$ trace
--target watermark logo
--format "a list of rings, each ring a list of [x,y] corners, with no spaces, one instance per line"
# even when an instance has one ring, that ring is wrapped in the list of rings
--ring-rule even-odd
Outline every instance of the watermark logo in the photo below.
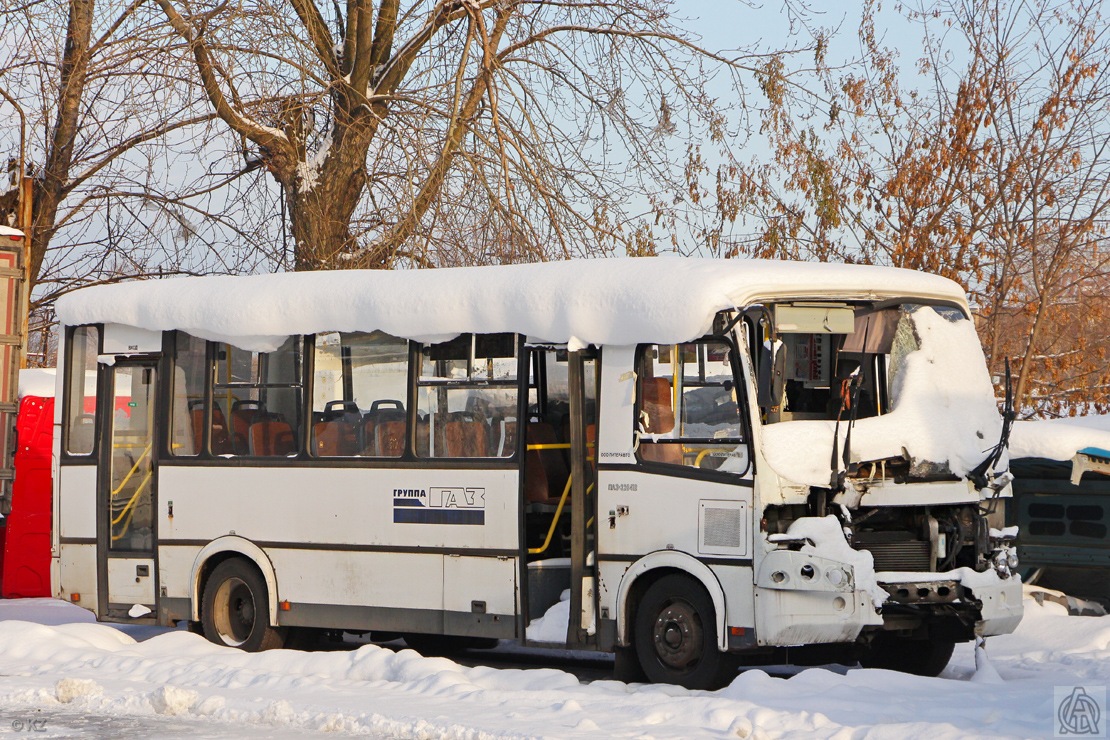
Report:
[[[1105,712],[1106,708],[1106,686],[1091,687],[1077,686],[1055,686],[1054,691],[1054,737],[1106,738]]]
[[[17,719],[11,720],[11,727],[14,732],[45,732],[47,728],[47,720],[39,718]]]

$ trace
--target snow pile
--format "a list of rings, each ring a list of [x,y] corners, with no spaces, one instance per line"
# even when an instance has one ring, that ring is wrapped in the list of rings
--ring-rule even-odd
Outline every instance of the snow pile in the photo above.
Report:
[[[851,434],[851,459],[861,461],[900,457],[907,451],[913,460],[947,464],[954,474],[963,476],[979,464],[1001,436],[1001,419],[980,344],[970,320],[949,321],[925,306],[911,315],[921,348],[908,354],[892,391],[892,411],[884,415],[857,420]],[[762,427],[763,452],[774,471],[787,480],[805,485],[829,486],[835,421],[806,420],[783,422]],[[844,450],[848,424],[841,422],[838,450]]]
[[[464,332],[518,332],[540,340],[578,344],[676,343],[700,337],[710,330],[715,313],[773,295],[819,295],[828,290],[838,297],[925,295],[965,304],[963,289],[945,278],[896,268],[755,260],[719,260],[671,257],[577,260],[536,264],[409,271],[327,271],[247,276],[215,276],[146,281],[92,287],[62,296],[55,306],[60,321],[66,324],[117,323],[155,331],[182,329],[200,337],[263,352],[275,349],[287,335],[335,331],[379,331],[419,341],[443,340]]]
[[[872,554],[866,550],[855,550],[849,544],[841,524],[836,516],[830,515],[823,517],[802,517],[792,523],[785,534],[773,534],[768,536],[768,541],[777,542],[809,540],[799,550],[804,553],[808,553],[849,565],[853,568],[856,589],[868,593],[876,609],[880,608],[890,595],[878,584]]]
[[[1072,459],[1077,451],[1089,447],[1095,447],[1110,451],[1110,431],[1101,428],[1092,420],[1087,424],[1071,419],[1054,420],[1016,421],[1010,439],[1010,458],[1031,457],[1063,461]]]
[[[19,385],[18,389],[19,397],[32,396],[47,398],[53,398],[56,390],[56,368],[41,368],[39,369],[22,369],[19,373]]]
[[[526,628],[526,636],[528,640],[540,642],[565,643],[568,633],[570,609],[570,590],[565,588],[560,595],[559,601],[550,607],[543,616],[531,621]]]
[[[1055,686],[1110,684],[1110,617],[1070,617],[1061,605],[1026,600],[1026,616],[1014,634],[991,638],[977,660],[972,644],[959,645],[951,665],[940,678],[923,678],[882,670],[811,668],[776,676],[761,668],[744,671],[724,690],[709,692],[599,680],[585,686],[563,670],[468,668],[442,658],[424,658],[409,650],[397,652],[371,645],[347,652],[306,653],[284,650],[252,655],[210,644],[195,634],[175,630],[138,643],[107,624],[46,626],[14,621],[0,622],[0,702],[5,722],[32,715],[44,718],[52,735],[97,718],[109,718],[127,733],[93,733],[189,737],[292,737],[312,732],[406,738],[574,738],[873,737],[943,739],[972,736],[1039,737],[1052,736]],[[0,600],[0,619],[13,612],[30,617],[36,610],[53,619],[62,610],[84,619],[82,609],[45,600],[26,600],[17,606]],[[987,655],[999,681],[987,670]]]

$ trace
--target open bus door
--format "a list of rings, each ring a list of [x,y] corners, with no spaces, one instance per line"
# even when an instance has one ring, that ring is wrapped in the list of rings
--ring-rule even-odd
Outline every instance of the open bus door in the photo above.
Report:
[[[98,467],[97,521],[99,614],[115,619],[140,618],[156,612],[155,521],[155,420],[157,363],[153,360],[118,360],[111,366],[100,364],[100,392],[105,402],[98,405],[107,411],[101,423],[107,428],[101,438],[109,442],[101,446]]]

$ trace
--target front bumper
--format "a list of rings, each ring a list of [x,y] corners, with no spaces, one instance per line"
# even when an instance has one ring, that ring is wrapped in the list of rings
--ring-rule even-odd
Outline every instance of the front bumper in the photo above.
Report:
[[[804,552],[780,550],[768,553],[756,575],[755,610],[757,644],[764,646],[793,646],[828,643],[853,643],[864,628],[882,625],[883,619],[873,606],[873,596],[869,591],[858,589],[852,565]]]
[[[922,574],[898,573],[876,573],[880,586],[890,595],[886,605],[910,608],[923,616],[932,613],[936,615],[958,613],[964,615],[960,620],[978,636],[1008,634],[1015,630],[1023,615],[1023,594],[1021,580],[1016,576],[1001,578],[993,571],[977,572],[967,567],[944,573]],[[907,612],[894,609],[888,609],[894,623]]]

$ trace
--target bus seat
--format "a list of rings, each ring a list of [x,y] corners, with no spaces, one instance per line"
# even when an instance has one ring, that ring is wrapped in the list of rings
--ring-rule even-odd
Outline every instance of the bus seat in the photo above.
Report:
[[[198,454],[203,448],[203,429],[205,416],[203,407],[198,408],[190,404],[189,414],[193,443],[193,450]]]
[[[681,443],[669,442],[654,443],[647,440],[641,439],[639,450],[641,459],[646,461],[659,462],[677,465],[683,465],[682,447]]]
[[[211,442],[213,455],[231,454],[233,452],[231,440],[229,436],[225,417],[219,405],[215,404],[212,415]],[[205,423],[205,410],[203,400],[198,399],[189,402],[189,407],[194,443],[194,451],[199,454],[203,447],[203,431]]]
[[[479,419],[468,414],[466,417],[453,415],[444,425],[444,444],[447,457],[457,457],[468,458],[489,456],[488,436],[485,423]]]
[[[368,450],[369,454],[380,457],[399,457],[403,454],[405,446],[406,422],[401,418],[400,420],[384,421],[376,425],[373,438]]]
[[[569,473],[560,449],[548,449],[546,450],[527,450],[525,456],[524,476],[525,500],[531,503],[557,503],[565,487]],[[557,443],[555,432],[551,425],[545,422],[530,421],[526,427],[526,443],[530,445],[553,444]]]
[[[296,440],[291,426],[285,422],[274,420],[265,420],[253,423],[250,427],[249,432],[250,454],[257,456],[286,456],[296,452]]]
[[[641,408],[647,415],[646,427],[644,431],[653,434],[663,434],[671,432],[675,426],[675,416],[672,402],[671,383],[669,379],[664,377],[644,378],[641,385],[642,391]]]
[[[516,451],[517,422],[515,417],[506,417],[495,420],[491,427],[491,434],[490,447],[495,457],[511,457]]]
[[[442,444],[431,445],[432,427],[432,423],[430,417],[422,417],[417,419],[416,430],[416,447],[417,455],[421,457],[431,457],[433,453],[433,448],[437,452],[441,451]]]
[[[253,424],[266,418],[266,414],[260,401],[252,399],[237,399],[232,403],[231,414],[231,437],[233,452],[237,454],[246,454],[250,452],[250,445],[249,440],[250,428]]]
[[[317,455],[326,457],[343,456],[353,456],[358,454],[358,430],[356,426],[347,422],[338,420],[319,422],[313,425],[313,432],[314,448]]]
[[[377,406],[378,402],[374,402],[374,407],[362,416],[362,437],[366,449],[369,454],[373,454],[371,450],[374,443],[376,426],[384,422],[405,421],[408,417],[403,408],[385,408]]]

